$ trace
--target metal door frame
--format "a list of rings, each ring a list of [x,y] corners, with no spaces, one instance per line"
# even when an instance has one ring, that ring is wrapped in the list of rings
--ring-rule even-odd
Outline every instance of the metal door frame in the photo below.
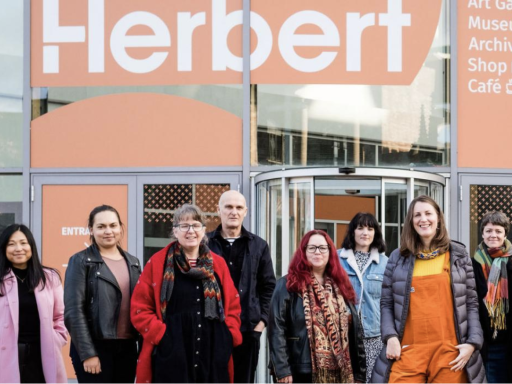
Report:
[[[136,253],[139,259],[143,262],[144,246],[144,235],[143,231],[144,219],[144,185],[147,184],[230,184],[230,188],[236,190],[240,191],[240,187],[242,183],[241,177],[241,173],[232,172],[204,173],[184,174],[165,174],[136,176],[136,210],[137,222],[139,226],[136,238]],[[247,216],[244,225],[247,226]]]
[[[460,225],[458,231],[460,241],[468,247],[470,243],[470,195],[470,185],[512,185],[512,176],[509,174],[495,174],[491,175],[485,174],[459,174],[459,185],[460,189],[459,194],[459,221]]]
[[[138,231],[137,226],[136,203],[136,176],[116,175],[49,175],[33,174],[31,178],[32,179],[31,190],[31,226],[38,247],[42,250],[42,201],[43,203],[42,188],[45,185],[127,185],[128,189],[128,195],[127,199],[128,203],[127,233],[125,234],[127,241],[128,252],[136,255],[136,239]],[[84,224],[88,218],[84,217]]]

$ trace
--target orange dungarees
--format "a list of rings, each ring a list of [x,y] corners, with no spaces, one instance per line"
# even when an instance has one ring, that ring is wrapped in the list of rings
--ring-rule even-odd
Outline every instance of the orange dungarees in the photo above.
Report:
[[[412,280],[409,311],[406,322],[404,335],[401,344],[402,349],[400,360],[393,363],[389,379],[389,383],[467,383],[467,377],[464,369],[456,372],[449,370],[453,367],[448,364],[457,358],[459,352],[455,347],[458,343],[455,330],[455,321],[450,276],[450,261],[449,252],[446,252],[443,273],[425,276],[413,276]]]

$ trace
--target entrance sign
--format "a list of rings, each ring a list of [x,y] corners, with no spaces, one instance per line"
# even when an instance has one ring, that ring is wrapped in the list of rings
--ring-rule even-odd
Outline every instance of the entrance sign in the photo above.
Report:
[[[238,84],[242,82],[242,0],[76,0],[72,1],[50,0],[33,0],[31,4],[32,62],[32,86],[158,85],[167,84]],[[251,75],[253,83],[345,83],[368,84],[410,84],[423,64],[432,42],[438,23],[442,0],[421,1],[411,0],[301,0],[278,2],[271,0],[252,1],[251,18]]]
[[[458,0],[459,19],[458,24],[458,119],[459,167],[505,168],[510,166],[508,140],[502,140],[510,136],[510,107],[512,103],[512,40],[510,36],[512,29],[512,0]],[[475,156],[475,153],[484,153],[492,150],[492,156]],[[487,133],[492,129],[492,134]]]

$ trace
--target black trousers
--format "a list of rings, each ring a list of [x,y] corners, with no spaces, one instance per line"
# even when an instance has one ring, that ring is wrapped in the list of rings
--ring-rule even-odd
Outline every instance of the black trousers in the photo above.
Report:
[[[254,383],[255,376],[255,372],[258,362],[261,332],[254,331],[242,332],[243,340],[242,344],[233,350],[234,374],[234,383]]]
[[[18,354],[20,374],[20,383],[45,383],[45,379],[43,371],[41,353],[41,347],[39,343],[18,343]]]
[[[138,357],[137,350],[136,339],[120,339],[116,340],[95,340],[94,342],[101,366],[101,373],[97,374],[85,373],[83,364],[73,343],[71,341],[70,355],[77,378],[79,383],[134,383],[136,370],[137,358]]]

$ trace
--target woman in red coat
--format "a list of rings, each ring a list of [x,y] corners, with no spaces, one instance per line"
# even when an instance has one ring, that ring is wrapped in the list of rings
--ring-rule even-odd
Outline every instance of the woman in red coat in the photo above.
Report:
[[[231,353],[233,347],[242,343],[242,337],[240,331],[240,315],[241,309],[238,294],[230,276],[228,268],[223,258],[210,251],[206,244],[205,221],[200,209],[193,205],[185,204],[175,212],[173,233],[176,240],[150,258],[132,295],[131,310],[132,323],[141,334],[144,340],[137,367],[137,382],[233,382],[233,371]]]

